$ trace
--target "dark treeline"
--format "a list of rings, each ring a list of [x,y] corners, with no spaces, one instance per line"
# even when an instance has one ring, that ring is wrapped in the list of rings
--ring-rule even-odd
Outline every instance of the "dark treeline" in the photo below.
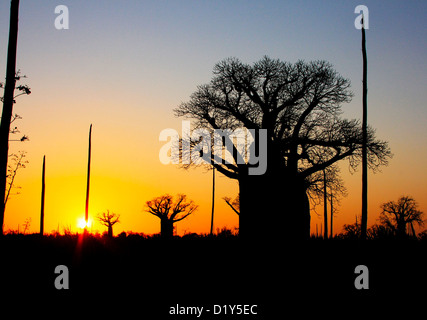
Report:
[[[7,234],[0,241],[3,262],[0,266],[3,291],[11,293],[34,295],[59,298],[69,306],[88,298],[92,301],[110,301],[118,306],[126,306],[125,311],[139,310],[139,314],[152,314],[161,319],[168,319],[167,312],[172,304],[194,305],[230,303],[253,303],[258,305],[262,318],[271,319],[267,314],[277,315],[286,304],[287,311],[293,310],[293,305],[307,298],[313,299],[309,305],[321,304],[327,292],[328,300],[341,301],[345,296],[349,307],[354,302],[380,295],[413,291],[415,287],[414,279],[418,279],[416,286],[424,287],[426,279],[421,276],[427,267],[427,261],[421,257],[426,248],[427,237],[423,236],[417,241],[355,241],[336,238],[328,241],[312,238],[296,246],[279,247],[266,243],[249,245],[229,232],[225,231],[215,236],[191,234],[166,240],[158,235],[149,236],[135,233],[120,233],[115,237],[87,234],[82,242],[83,235],[46,235],[42,237],[37,234],[21,235]],[[354,288],[355,267],[359,265],[365,265],[369,268],[370,280],[369,290],[361,292]],[[59,265],[67,266],[70,273],[69,290],[56,290],[54,286],[54,268]],[[283,302],[284,291],[293,293]],[[317,314],[319,310],[315,308],[307,313]],[[128,302],[138,300],[137,304]]]

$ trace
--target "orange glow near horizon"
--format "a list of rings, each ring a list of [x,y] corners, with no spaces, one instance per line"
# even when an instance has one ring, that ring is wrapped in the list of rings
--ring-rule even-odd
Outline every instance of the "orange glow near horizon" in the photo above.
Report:
[[[164,123],[160,120],[146,129],[140,128],[141,134],[131,137],[124,133],[125,143],[119,145],[110,125],[102,121],[94,122],[92,141],[92,168],[89,207],[89,216],[92,220],[91,231],[103,233],[107,228],[94,219],[97,214],[109,210],[120,215],[120,222],[113,227],[114,235],[124,231],[151,234],[160,232],[160,220],[145,211],[145,202],[166,193],[173,195],[184,193],[199,206],[198,210],[186,219],[176,224],[177,234],[192,233],[208,233],[210,228],[212,184],[212,172],[201,167],[185,170],[176,165],[161,165],[158,155],[163,143],[158,141],[158,135],[166,126],[179,129],[180,121]],[[36,143],[27,143],[29,165],[24,169],[20,169],[15,184],[21,187],[20,194],[11,196],[6,207],[4,231],[21,229],[27,218],[31,218],[31,224],[28,232],[38,232],[40,212],[41,168],[43,155],[46,154],[46,179],[45,232],[70,230],[75,233],[81,231],[75,223],[83,216],[75,212],[84,212],[86,184],[87,130],[89,125],[80,124],[73,128],[74,135],[69,133],[58,141],[47,145],[40,151]],[[408,155],[402,153],[402,146],[392,147],[395,156],[388,167],[382,168],[382,172],[375,174],[369,172],[368,217],[368,226],[377,223],[381,203],[392,200],[396,200],[402,195],[412,195],[418,202],[421,210],[426,212],[426,203],[424,197],[426,189],[423,177],[416,172],[402,169],[408,160]],[[340,233],[344,224],[352,224],[360,214],[360,172],[350,174],[344,160],[341,164],[341,173],[348,191],[348,196],[342,199],[339,206],[335,205],[336,213],[334,217],[334,234]],[[236,198],[238,191],[238,183],[217,173],[215,196],[215,208],[214,231],[225,227],[231,229],[238,228],[238,217],[221,198],[226,197]],[[316,224],[319,234],[323,223],[323,206],[319,204],[311,214],[311,233],[316,234]],[[66,144],[62,144],[62,139],[67,140]]]

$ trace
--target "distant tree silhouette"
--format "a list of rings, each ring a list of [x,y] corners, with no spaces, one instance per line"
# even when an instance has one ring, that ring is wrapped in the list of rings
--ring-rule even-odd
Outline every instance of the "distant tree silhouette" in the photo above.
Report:
[[[98,213],[97,218],[100,223],[108,228],[108,237],[112,238],[113,236],[113,227],[115,224],[120,222],[119,219],[120,217],[121,216],[115,213],[110,213],[108,209],[107,212]]]
[[[406,230],[409,225],[413,231],[413,224],[415,223],[421,226],[424,224],[423,216],[424,214],[422,211],[418,210],[418,204],[412,197],[408,196],[401,196],[397,202],[391,201],[384,203],[381,206],[382,211],[379,218],[380,223],[393,231],[397,237],[402,238],[407,235]]]
[[[193,200],[187,200],[186,195],[181,194],[177,195],[175,201],[172,196],[168,194],[166,194],[146,202],[146,211],[158,217],[161,221],[161,236],[164,238],[173,238],[173,224],[180,221],[184,219],[194,212],[195,212],[198,206],[194,204]]]
[[[194,119],[193,128],[222,129],[267,129],[267,172],[262,175],[249,175],[248,171],[252,164],[239,164],[237,154],[238,146],[228,138],[228,143],[233,145],[231,152],[223,145],[223,157],[212,154],[207,160],[221,173],[230,178],[238,180],[240,197],[239,235],[244,238],[259,238],[259,232],[265,232],[265,236],[285,236],[291,238],[308,238],[310,233],[310,205],[307,193],[311,176],[343,159],[348,159],[351,169],[355,169],[360,162],[362,145],[362,133],[360,121],[341,119],[341,104],[351,100],[350,81],[339,75],[327,61],[304,62],[300,61],[293,64],[265,57],[252,65],[245,64],[235,58],[228,58],[215,65],[213,78],[209,84],[198,86],[197,90],[192,94],[189,102],[183,103],[175,110],[175,115]],[[376,140],[373,128],[368,128],[367,141],[368,162],[371,170],[386,164],[391,155],[387,142]],[[229,163],[223,160],[231,157],[235,163]],[[183,164],[187,168],[193,164]],[[187,150],[181,149],[181,155]]]

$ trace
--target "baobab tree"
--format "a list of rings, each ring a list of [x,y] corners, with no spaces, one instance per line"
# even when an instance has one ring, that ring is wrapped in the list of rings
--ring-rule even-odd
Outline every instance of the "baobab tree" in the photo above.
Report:
[[[146,211],[158,217],[161,221],[161,236],[164,238],[173,238],[173,224],[180,221],[184,219],[194,212],[195,212],[198,206],[194,204],[193,200],[187,200],[186,195],[181,194],[177,195],[175,201],[172,196],[168,194],[166,194],[146,202]]]
[[[107,212],[98,213],[97,218],[100,223],[108,228],[108,237],[111,238],[113,237],[113,227],[115,224],[120,222],[119,219],[120,217],[121,216],[115,213],[110,213],[108,209]]]
[[[310,233],[310,207],[307,193],[310,177],[343,159],[348,159],[351,168],[355,169],[360,162],[362,149],[362,132],[359,120],[348,120],[341,117],[341,105],[351,101],[350,81],[344,78],[335,71],[330,63],[323,61],[289,63],[265,57],[252,65],[246,64],[235,58],[228,58],[216,64],[213,71],[214,75],[210,83],[198,86],[188,102],[183,103],[175,109],[176,116],[193,119],[193,129],[221,130],[224,134],[223,157],[216,152],[204,153],[205,160],[219,172],[238,181],[240,200],[239,235],[244,238],[257,238],[260,232],[266,231],[264,236],[273,236],[293,238],[308,238]],[[253,129],[256,133],[254,141],[255,149],[260,148],[256,138],[260,128],[266,130],[266,146],[267,169],[263,175],[252,175],[248,174],[250,168],[254,166],[248,162],[242,164],[238,157],[239,146],[235,145],[234,140],[228,137],[225,130],[234,130],[240,128]],[[372,170],[386,164],[391,154],[387,143],[376,139],[374,130],[368,126],[367,137],[368,164]],[[181,148],[180,155],[184,156],[185,149]],[[197,164],[184,164],[185,168]],[[187,137],[182,137],[181,146]],[[235,162],[226,161],[226,157]]]
[[[402,238],[406,236],[406,231],[408,224],[413,230],[413,224],[415,223],[421,226],[424,224],[423,216],[424,214],[422,211],[418,210],[418,204],[412,197],[408,196],[403,196],[399,198],[397,202],[391,201],[384,203],[381,206],[382,211],[379,218],[381,224],[385,226],[389,229],[393,231],[397,237]]]

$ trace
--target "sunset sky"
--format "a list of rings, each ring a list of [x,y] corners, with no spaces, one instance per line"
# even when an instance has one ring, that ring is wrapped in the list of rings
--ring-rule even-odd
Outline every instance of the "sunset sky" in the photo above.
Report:
[[[247,63],[253,63],[265,55],[287,61],[324,59],[332,63],[337,71],[352,82],[353,101],[343,106],[343,118],[362,118],[362,68],[361,33],[354,27],[355,7],[362,3],[369,8],[369,29],[367,33],[368,67],[368,121],[377,131],[377,137],[388,141],[394,156],[388,167],[383,167],[380,173],[369,175],[369,225],[376,223],[381,203],[411,194],[418,202],[421,210],[427,213],[427,76],[427,1],[275,1],[145,1],[21,0],[18,45],[17,68],[28,77],[21,82],[31,87],[33,94],[18,98],[13,110],[24,118],[16,123],[22,133],[29,136],[30,142],[10,142],[10,152],[26,151],[29,164],[18,172],[15,184],[21,187],[20,194],[12,196],[6,205],[5,230],[22,230],[25,219],[31,218],[30,232],[38,232],[39,224],[42,158],[46,154],[46,187],[45,232],[70,227],[73,232],[78,231],[77,221],[84,216],[86,183],[87,150],[89,126],[93,123],[92,144],[92,169],[89,213],[91,217],[107,209],[121,215],[121,223],[114,227],[114,234],[124,231],[155,233],[160,231],[160,220],[144,211],[145,202],[165,193],[184,193],[199,205],[198,212],[177,224],[179,234],[186,232],[210,232],[212,172],[201,168],[184,170],[175,165],[163,165],[159,159],[159,150],[165,143],[159,141],[159,133],[168,127],[181,131],[181,119],[174,118],[173,109],[188,99],[197,86],[211,81],[213,64],[227,57],[237,57]],[[341,232],[344,223],[354,223],[361,210],[361,170],[351,175],[348,170],[348,163],[344,160],[341,165],[348,196],[343,199],[335,218],[334,233]],[[238,192],[237,182],[217,174],[215,228],[238,227],[238,217],[221,199],[225,196],[235,197]],[[0,74],[4,80],[8,37],[10,1],[0,1]],[[57,30],[54,25],[56,6],[61,4],[69,7],[69,30]],[[323,210],[320,205],[312,215],[312,231],[321,226]],[[107,229],[96,222],[92,229],[102,232]]]

